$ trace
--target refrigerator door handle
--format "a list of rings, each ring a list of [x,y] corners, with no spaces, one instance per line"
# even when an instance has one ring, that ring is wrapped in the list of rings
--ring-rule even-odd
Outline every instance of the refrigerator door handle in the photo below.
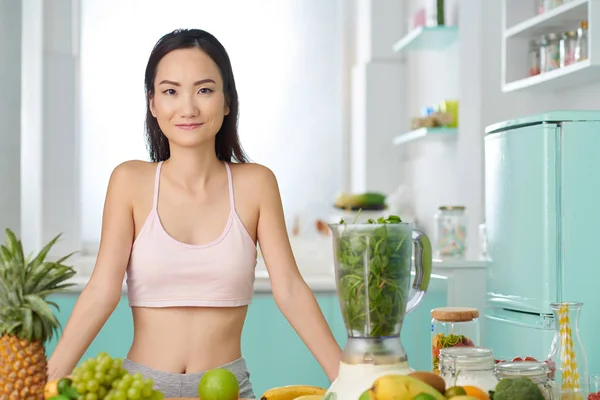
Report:
[[[549,330],[554,329],[554,319],[552,315],[539,315],[535,316],[528,313],[526,319],[533,322],[529,322],[522,320],[512,319],[497,315],[493,315],[487,314],[485,318],[496,321],[526,328],[530,328],[544,330]]]

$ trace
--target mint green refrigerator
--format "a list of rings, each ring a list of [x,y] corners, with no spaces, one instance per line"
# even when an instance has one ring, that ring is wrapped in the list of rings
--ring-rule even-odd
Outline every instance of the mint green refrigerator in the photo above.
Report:
[[[600,294],[600,236],[595,234],[600,228],[600,111],[555,111],[491,125],[486,130],[484,138],[485,154],[485,213],[486,233],[490,264],[486,285],[487,296],[484,314],[484,345],[493,348],[499,359],[529,356],[544,360],[548,357],[554,333],[554,315],[550,305],[554,302],[583,302],[579,322],[581,343],[585,346],[590,376],[600,372]]]

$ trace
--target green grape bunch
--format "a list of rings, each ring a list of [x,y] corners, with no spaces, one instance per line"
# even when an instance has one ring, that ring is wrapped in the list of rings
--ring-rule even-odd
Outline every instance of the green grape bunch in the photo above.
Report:
[[[87,359],[74,369],[72,376],[72,384],[78,394],[78,400],[164,400],[164,394],[159,391],[153,389],[154,381],[149,378],[144,378],[140,373],[130,374],[122,367],[123,360],[118,358],[113,358],[106,353],[102,352],[94,358]]]

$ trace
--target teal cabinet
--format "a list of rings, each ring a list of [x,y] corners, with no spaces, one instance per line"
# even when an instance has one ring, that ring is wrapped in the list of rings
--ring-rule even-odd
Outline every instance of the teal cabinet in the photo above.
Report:
[[[293,384],[305,384],[328,387],[330,383],[327,377],[311,353],[279,310],[270,293],[257,293],[249,308],[242,338],[242,350],[250,371],[255,392],[258,397],[269,388]],[[410,365],[417,370],[431,370],[430,323],[429,313],[432,308],[446,305],[447,291],[445,280],[432,279],[429,291],[419,307],[405,318],[402,334],[402,341],[407,351]],[[115,357],[125,358],[133,337],[133,322],[126,296],[123,296],[116,309],[84,355],[82,360],[95,356],[103,350]],[[337,296],[334,292],[316,294],[317,301],[337,341],[342,348],[346,343],[347,337]],[[62,326],[65,326],[80,293],[60,294],[52,298],[60,307],[58,318]],[[53,338],[47,345],[47,353],[49,357],[55,347],[57,338]]]
[[[102,351],[107,352],[114,357],[124,358],[128,352],[133,339],[133,320],[126,296],[123,296],[115,310],[109,318],[104,326],[83,356],[82,360],[95,356]],[[50,300],[56,302],[60,308],[57,317],[62,327],[65,327],[80,293],[73,292],[53,296]],[[59,337],[55,337],[45,345],[48,358],[52,354]]]

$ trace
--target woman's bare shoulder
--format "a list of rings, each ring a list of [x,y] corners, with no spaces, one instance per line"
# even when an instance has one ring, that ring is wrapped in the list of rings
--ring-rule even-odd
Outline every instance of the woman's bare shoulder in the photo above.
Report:
[[[112,172],[109,185],[115,187],[115,189],[134,195],[148,186],[148,182],[154,180],[156,171],[157,163],[138,160],[129,160],[117,165]]]
[[[231,164],[232,173],[238,178],[244,181],[245,183],[253,185],[258,184],[272,184],[276,179],[273,171],[269,168],[263,165],[256,163],[233,163]]]

